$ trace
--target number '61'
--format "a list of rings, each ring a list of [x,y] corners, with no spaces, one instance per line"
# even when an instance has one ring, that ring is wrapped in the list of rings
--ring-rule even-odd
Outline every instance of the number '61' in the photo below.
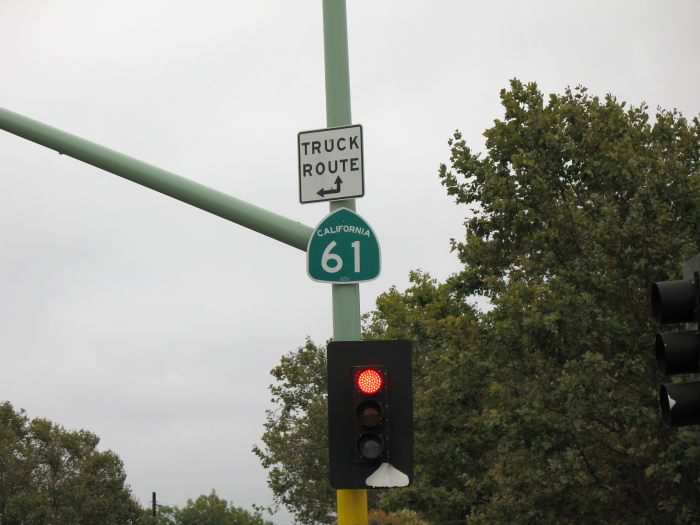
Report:
[[[322,268],[325,272],[333,274],[339,272],[343,267],[343,259],[337,254],[331,252],[337,245],[336,241],[332,241],[325,249],[322,254],[321,263]],[[354,266],[353,270],[356,274],[360,272],[360,241],[355,241],[351,244],[354,254]]]

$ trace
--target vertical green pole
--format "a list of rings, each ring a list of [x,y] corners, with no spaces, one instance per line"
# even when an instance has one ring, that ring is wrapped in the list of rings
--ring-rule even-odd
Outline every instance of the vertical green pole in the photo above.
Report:
[[[325,82],[327,127],[333,127],[348,125],[352,124],[351,115],[346,8],[346,0],[323,0],[324,51],[325,63]],[[333,317],[333,339],[340,341],[349,341],[360,340],[361,336],[359,293],[359,284],[337,285],[333,284],[332,289]],[[367,490],[337,490],[337,503],[338,525],[368,525],[367,505]],[[355,210],[355,199],[330,202],[330,212],[342,207]]]

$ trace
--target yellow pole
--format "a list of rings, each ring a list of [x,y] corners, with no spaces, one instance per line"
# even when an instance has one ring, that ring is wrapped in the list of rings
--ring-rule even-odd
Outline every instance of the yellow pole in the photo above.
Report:
[[[337,491],[337,503],[338,525],[368,525],[367,499],[367,490],[361,489],[342,489]]]

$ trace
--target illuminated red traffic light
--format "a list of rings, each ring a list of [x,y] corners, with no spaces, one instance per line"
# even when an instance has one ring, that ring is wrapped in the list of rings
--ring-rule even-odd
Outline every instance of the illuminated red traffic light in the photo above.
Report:
[[[383,378],[379,371],[373,368],[365,368],[357,373],[355,380],[357,388],[364,394],[375,394],[383,387]]]

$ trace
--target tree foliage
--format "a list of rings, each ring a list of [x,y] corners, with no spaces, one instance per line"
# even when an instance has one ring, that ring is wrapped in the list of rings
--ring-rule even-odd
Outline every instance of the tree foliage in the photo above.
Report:
[[[264,448],[256,446],[253,450],[268,471],[268,483],[273,493],[276,504],[292,509],[301,523],[315,524],[332,523],[335,506],[335,494],[328,484],[327,429],[327,403],[326,392],[327,378],[325,348],[316,345],[307,339],[306,344],[282,358],[280,364],[271,371],[276,383],[270,387],[274,409],[268,411],[263,438]]]
[[[476,311],[452,283],[439,284],[426,273],[411,272],[411,285],[403,294],[394,288],[378,297],[375,310],[365,317],[364,336],[368,339],[411,339],[413,344],[415,467],[413,486],[403,490],[382,491],[378,505],[396,511],[407,509],[419,510],[430,522],[443,523],[463,519],[470,507],[470,497],[464,490],[465,480],[479,477],[484,471],[478,459],[488,451],[491,439],[481,426],[472,424],[479,417],[480,401],[488,387],[488,362],[482,361],[475,349],[479,347],[482,335]]]
[[[449,195],[465,210],[466,236],[452,244],[464,268],[442,284],[416,271],[406,292],[391,289],[378,298],[376,309],[364,318],[366,338],[408,338],[414,341],[415,440],[415,484],[409,488],[376,493],[374,504],[387,510],[412,509],[434,523],[583,523],[676,524],[700,522],[700,447],[693,429],[670,430],[661,425],[657,402],[658,376],[653,358],[653,329],[649,314],[649,291],[652,281],[680,277],[683,260],[698,251],[700,240],[700,123],[676,112],[659,109],[653,117],[646,106],[630,107],[610,95],[599,99],[580,87],[545,98],[536,85],[515,81],[500,93],[505,116],[485,132],[486,152],[474,153],[458,131],[450,141],[450,164],[441,166],[438,174]],[[275,403],[289,414],[268,419],[264,440],[277,446],[271,485],[275,494],[295,497],[280,500],[309,524],[306,498],[331,503],[317,494],[325,488],[306,480],[327,480],[325,454],[313,454],[314,460],[297,458],[303,428],[322,421],[324,372],[322,351],[308,342],[298,355],[290,353],[276,371]],[[472,309],[474,295],[486,295],[491,302],[485,313]],[[304,405],[301,380],[315,385]],[[303,355],[314,350],[313,366],[305,368]]]
[[[652,123],[645,106],[628,108],[611,96],[593,98],[582,88],[550,96],[547,102],[535,85],[514,81],[501,95],[506,117],[485,132],[487,155],[473,154],[458,132],[450,142],[452,169],[440,168],[441,181],[457,202],[470,206],[466,239],[453,244],[465,268],[458,279],[466,292],[481,292],[492,298],[494,308],[484,320],[487,337],[482,356],[491,363],[489,395],[484,401],[480,421],[498,439],[485,464],[488,473],[476,483],[485,499],[471,509],[472,522],[551,523],[691,523],[700,520],[699,451],[693,431],[668,431],[659,424],[656,391],[659,381],[653,364],[653,330],[649,317],[649,293],[651,281],[680,276],[682,261],[698,249],[700,186],[698,167],[700,128],[697,118],[690,123],[676,111],[658,111]]]
[[[369,525],[432,525],[421,518],[419,514],[413,511],[403,510],[396,513],[389,513],[379,510],[374,510],[369,513],[368,519]]]
[[[5,525],[125,525],[139,522],[140,510],[125,482],[126,477],[121,460],[111,451],[97,451],[99,438],[88,431],[69,431],[44,419],[29,420],[23,411],[16,411],[8,401],[0,404],[0,524]]]

